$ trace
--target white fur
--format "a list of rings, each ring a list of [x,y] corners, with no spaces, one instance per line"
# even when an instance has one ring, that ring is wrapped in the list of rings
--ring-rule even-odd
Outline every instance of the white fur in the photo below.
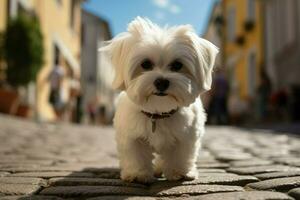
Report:
[[[148,182],[153,180],[153,175],[163,173],[168,180],[177,180],[183,178],[197,178],[197,172],[195,163],[199,151],[201,138],[204,133],[204,125],[206,118],[199,95],[204,91],[209,90],[211,85],[211,75],[214,63],[218,50],[212,43],[198,37],[189,25],[178,26],[169,28],[160,28],[147,19],[138,17],[128,25],[128,31],[117,36],[101,50],[109,52],[116,74],[113,83],[114,88],[123,90],[119,97],[114,122],[117,133],[116,137],[120,160],[121,178],[126,181],[133,181]],[[152,133],[152,124],[150,119],[141,112],[142,110],[152,113],[168,112],[177,107],[178,111],[170,117],[156,120],[156,131]],[[153,82],[160,77],[170,80],[170,87],[166,90],[167,96],[155,96],[156,89]],[[140,70],[140,64],[145,59],[149,59],[155,64],[151,71],[144,71],[135,76],[136,70]],[[179,60],[184,64],[183,69],[177,72],[171,71],[169,65],[175,60]]]

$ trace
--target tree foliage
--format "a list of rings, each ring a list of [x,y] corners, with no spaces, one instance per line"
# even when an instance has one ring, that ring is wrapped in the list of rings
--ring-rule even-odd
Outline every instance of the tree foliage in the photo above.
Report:
[[[19,16],[9,21],[6,31],[4,39],[4,54],[7,65],[7,82],[13,86],[24,86],[31,82],[36,80],[37,74],[43,64],[44,52],[43,41],[43,37],[40,28],[39,22],[35,18],[23,15],[19,15]]]

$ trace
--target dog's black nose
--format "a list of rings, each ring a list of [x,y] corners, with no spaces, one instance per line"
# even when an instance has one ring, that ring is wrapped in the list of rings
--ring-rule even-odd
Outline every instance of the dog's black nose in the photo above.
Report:
[[[159,92],[163,92],[168,89],[168,88],[170,84],[169,80],[163,78],[159,78],[155,80],[154,83],[154,84],[156,88]]]

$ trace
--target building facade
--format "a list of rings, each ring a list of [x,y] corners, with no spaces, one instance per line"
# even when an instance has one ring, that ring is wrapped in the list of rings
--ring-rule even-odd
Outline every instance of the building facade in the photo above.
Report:
[[[220,1],[216,1],[204,37],[218,46],[220,49],[214,75],[215,80],[223,79],[222,88],[226,88],[226,92],[224,91],[226,102],[224,102],[226,112],[222,111],[222,113],[228,113],[227,117],[222,116],[232,123],[242,122],[247,119],[251,118],[255,119],[259,117],[257,104],[258,98],[258,93],[261,82],[261,78],[264,62],[264,46],[263,27],[262,2],[259,0],[224,0]],[[207,107],[213,110],[211,102],[213,97],[214,85],[212,85],[212,92],[208,93]]]
[[[55,65],[55,60],[58,56],[61,57],[62,63],[65,73],[62,83],[62,98],[65,103],[69,105],[72,91],[78,89],[80,74],[80,49],[81,45],[80,41],[81,35],[81,6],[82,0],[0,0],[0,31],[4,31],[7,23],[8,19],[16,17],[21,12],[30,13],[39,19],[40,25],[44,40],[45,55],[44,60],[44,64],[41,70],[39,71],[36,84],[31,84],[28,88],[28,95],[29,103],[35,106],[36,112],[39,119],[43,121],[48,121],[55,120],[56,116],[53,108],[49,102],[50,89],[49,76]]]
[[[223,25],[223,34],[222,38],[223,42],[224,64],[228,71],[232,89],[237,90],[241,98],[248,100],[253,98],[257,87],[259,83],[260,71],[264,61],[263,58],[263,20],[261,10],[262,8],[261,1],[255,0],[224,0],[220,3],[222,4],[224,24]]]
[[[0,1],[0,45],[2,45],[3,35],[4,30],[6,29],[7,19],[7,6],[8,2],[4,0],[5,1]],[[1,51],[0,54],[0,83],[4,81],[5,77],[5,64],[2,57],[3,57],[3,53]],[[1,46],[0,48],[2,48]]]
[[[103,42],[111,39],[111,34],[108,22],[98,16],[84,10],[82,10],[82,41],[81,39],[82,47],[81,58],[82,74],[81,79],[83,95],[83,109],[87,111],[87,113],[92,111],[89,109],[94,109],[97,114],[99,123],[108,123],[111,121],[114,110],[114,103],[115,93],[111,87],[112,82],[113,78],[113,69],[108,59],[102,52],[97,50],[103,45]]]
[[[274,91],[289,87],[293,85],[300,85],[300,81],[299,77],[300,73],[300,16],[299,12],[300,10],[300,2],[297,0],[287,0],[283,1],[279,0],[263,0],[263,8],[265,28],[264,32],[266,61],[266,70],[272,82]]]
[[[259,83],[260,71],[264,62],[263,37],[263,27],[262,5],[261,1],[255,0],[223,0],[216,2],[204,37],[217,45],[220,49],[220,54],[218,55],[217,66],[226,71],[231,88],[236,93],[238,93],[241,99],[248,100],[254,97],[256,89]]]
[[[255,114],[257,119],[274,120],[300,120],[300,79],[298,78],[300,73],[300,12],[300,2],[297,0],[224,0],[216,3],[205,37],[213,42],[217,44],[221,41],[221,65],[226,69],[231,88],[231,96],[239,93],[239,101],[247,102],[247,106],[248,114]],[[237,110],[238,106],[234,106],[232,110]]]
[[[300,16],[299,12],[300,10],[300,2],[297,0],[287,0],[283,1],[277,0],[263,0],[263,8],[265,27],[264,33],[265,41],[265,48],[266,60],[265,65],[267,74],[271,81],[272,85],[272,100],[277,116],[280,116],[281,121],[287,120],[296,121],[300,121],[300,81],[299,77],[300,73]]]
[[[206,39],[211,42],[218,47],[222,51],[219,51],[219,53],[216,59],[216,64],[215,64],[217,68],[223,68],[223,56],[222,45],[223,47],[222,38],[222,26],[224,22],[223,23],[222,12],[223,12],[222,9],[221,3],[220,3],[217,1],[216,1],[213,7],[209,21],[207,27],[206,31],[203,36]]]
[[[5,1],[0,1],[0,31],[3,32],[1,31],[5,30],[7,21],[7,6],[8,2],[4,0]]]

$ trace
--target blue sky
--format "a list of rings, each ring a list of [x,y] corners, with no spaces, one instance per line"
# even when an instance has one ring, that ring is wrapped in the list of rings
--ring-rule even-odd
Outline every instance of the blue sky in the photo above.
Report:
[[[109,22],[113,36],[121,32],[126,31],[126,27],[129,22],[137,16],[147,17],[156,23],[161,25],[165,25],[192,24],[197,32],[200,34],[204,34],[208,19],[210,18],[210,13],[216,0],[88,0],[83,7],[87,10],[105,19]]]

